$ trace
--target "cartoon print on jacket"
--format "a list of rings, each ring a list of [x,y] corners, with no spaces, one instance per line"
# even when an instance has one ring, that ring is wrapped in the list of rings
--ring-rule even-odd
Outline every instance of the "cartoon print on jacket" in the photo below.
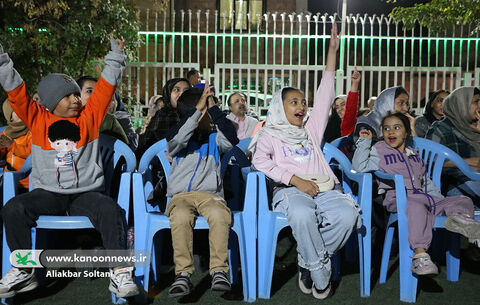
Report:
[[[57,169],[57,182],[60,187],[65,188],[60,182],[60,176],[59,167],[72,167],[74,178],[73,187],[77,182],[77,173],[75,161],[78,152],[76,146],[80,139],[80,128],[76,125],[67,120],[59,120],[48,127],[48,137],[51,147],[58,152],[57,153],[54,162],[55,166]]]

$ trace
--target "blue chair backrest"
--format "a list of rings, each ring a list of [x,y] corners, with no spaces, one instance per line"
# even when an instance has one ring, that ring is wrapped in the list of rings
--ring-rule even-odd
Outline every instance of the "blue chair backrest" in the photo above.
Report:
[[[5,126],[0,126],[0,133],[4,131],[6,129],[7,125]]]
[[[438,188],[441,188],[441,177],[443,166],[446,161],[452,161],[463,173],[471,178],[475,177],[480,178],[480,173],[475,172],[457,153],[443,145],[424,138],[413,137],[413,147],[418,150],[421,157],[427,165],[429,176]]]
[[[117,190],[111,188],[114,185],[119,185],[115,183],[112,186],[112,184],[116,178],[120,179],[121,178],[113,175],[123,172],[134,172],[137,164],[135,156],[133,152],[128,145],[123,142],[108,135],[100,134],[99,139],[99,145],[102,158],[103,168],[105,180],[105,189],[107,194],[113,197],[117,194]]]
[[[240,148],[243,152],[245,152],[250,144],[251,140],[251,138],[247,138],[240,140],[238,144],[236,146]]]
[[[351,185],[349,180],[343,172],[346,171],[351,171],[352,167],[351,163],[344,153],[332,144],[328,143],[324,143],[323,148],[323,153],[328,164],[332,163],[332,159],[338,162],[339,166],[342,171],[342,179],[343,183],[342,183],[345,193],[352,193]]]

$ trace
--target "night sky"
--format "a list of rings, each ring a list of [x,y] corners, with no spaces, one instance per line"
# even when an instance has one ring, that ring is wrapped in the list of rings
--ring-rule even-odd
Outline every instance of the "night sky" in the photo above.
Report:
[[[375,14],[379,15],[384,14],[386,15],[391,12],[392,9],[397,6],[412,6],[416,3],[422,3],[429,2],[429,0],[411,1],[413,0],[397,0],[396,3],[387,3],[387,0],[347,0],[347,15],[351,13],[354,14],[360,13],[361,15],[366,13],[370,15]],[[322,13],[327,13],[332,14],[336,12],[341,16],[342,4],[343,0],[308,0],[308,10],[314,14],[318,12]]]

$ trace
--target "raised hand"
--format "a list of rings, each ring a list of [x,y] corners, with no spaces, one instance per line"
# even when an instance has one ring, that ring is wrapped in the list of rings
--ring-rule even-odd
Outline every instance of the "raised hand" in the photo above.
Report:
[[[334,22],[332,26],[331,33],[330,41],[329,46],[329,50],[334,50],[335,52],[338,51],[340,45],[340,41],[341,33],[338,33],[337,28],[337,24]]]
[[[196,106],[197,110],[202,111],[207,107],[207,103],[208,97],[215,95],[212,89],[214,87],[209,85],[208,81],[205,81],[205,86],[201,97]]]
[[[111,34],[109,35],[111,47],[112,52],[113,51],[117,50],[121,51],[124,49],[125,41],[126,40],[117,39],[119,38],[114,38],[113,34]]]
[[[358,71],[356,66],[355,69],[351,77],[351,83],[352,83],[351,87],[351,91],[353,92],[357,92],[358,90],[361,79],[361,73],[359,72]]]
[[[371,131],[367,129],[362,129],[361,131],[360,129],[359,135],[361,138],[365,138],[372,139],[373,136]]]
[[[336,67],[336,60],[337,52],[339,48],[340,44],[340,36],[337,32],[337,26],[334,22],[332,28],[331,32],[331,36],[329,46],[325,70],[328,71],[335,71]]]

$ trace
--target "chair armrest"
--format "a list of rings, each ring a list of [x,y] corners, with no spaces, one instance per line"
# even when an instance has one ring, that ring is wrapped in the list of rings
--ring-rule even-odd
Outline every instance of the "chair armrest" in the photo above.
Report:
[[[382,171],[377,170],[373,173],[379,178],[385,180],[390,180],[394,181],[395,185],[396,198],[397,204],[397,211],[403,211],[403,213],[398,213],[400,219],[400,214],[405,216],[406,218],[406,212],[405,214],[406,209],[407,199],[406,194],[406,190],[404,182],[404,178],[402,175],[396,174],[388,174]]]

